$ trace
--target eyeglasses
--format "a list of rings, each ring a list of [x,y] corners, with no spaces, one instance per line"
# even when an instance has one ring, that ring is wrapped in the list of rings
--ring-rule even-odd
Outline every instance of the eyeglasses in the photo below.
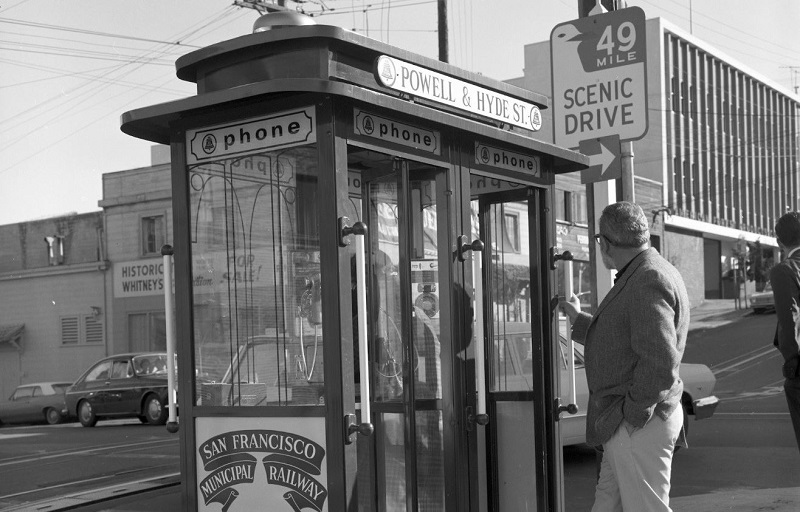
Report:
[[[613,245],[617,245],[617,244],[603,234],[595,234],[594,237],[595,240],[599,245],[601,238],[605,239],[608,244]]]

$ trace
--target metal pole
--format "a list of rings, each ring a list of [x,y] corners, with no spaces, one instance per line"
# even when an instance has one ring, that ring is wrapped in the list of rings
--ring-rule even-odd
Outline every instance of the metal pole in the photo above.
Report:
[[[446,63],[449,62],[448,35],[447,16],[447,0],[438,0],[438,30],[439,52],[439,60]]]
[[[172,264],[173,248],[169,245],[164,245],[161,250],[163,261],[163,265],[165,305],[166,335],[168,404],[169,414],[167,424],[167,430],[172,433],[177,432],[178,428],[176,403],[175,384],[175,356],[176,352],[175,345],[175,319],[172,271]]]
[[[635,202],[634,168],[633,157],[634,157],[633,148],[633,143],[629,141],[627,142],[621,142],[620,145],[622,178],[622,200],[631,202]]]

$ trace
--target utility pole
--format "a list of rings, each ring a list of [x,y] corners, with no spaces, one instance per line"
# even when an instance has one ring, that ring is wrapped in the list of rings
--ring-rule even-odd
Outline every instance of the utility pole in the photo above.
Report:
[[[800,66],[780,66],[781,69],[789,69],[791,76],[791,84],[794,91],[797,95],[799,87],[797,81],[798,70],[800,70]]]
[[[446,63],[449,62],[448,32],[447,17],[447,0],[437,0],[438,10],[438,33],[439,55],[439,60]]]

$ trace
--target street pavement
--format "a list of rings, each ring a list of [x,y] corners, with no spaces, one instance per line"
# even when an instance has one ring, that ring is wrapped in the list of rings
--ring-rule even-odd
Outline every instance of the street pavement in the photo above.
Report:
[[[792,488],[756,489],[728,489],[707,494],[679,497],[670,499],[670,505],[674,512],[752,512],[759,511],[796,512],[800,511],[800,487]],[[691,310],[690,331],[714,328],[740,319],[751,312],[748,308],[736,309],[734,301],[730,300],[708,300]]]
[[[96,491],[79,493],[67,497],[27,505],[22,508],[7,509],[7,512],[19,510],[42,510],[53,511],[76,510],[84,512],[155,512],[181,510],[180,475],[110,487]],[[780,512],[800,512],[800,487],[787,488],[761,489],[736,488],[699,495],[683,496],[671,499],[670,505],[675,512],[745,512],[763,511]],[[690,330],[714,328],[740,319],[751,312],[747,309],[736,309],[733,300],[709,300],[692,309]]]

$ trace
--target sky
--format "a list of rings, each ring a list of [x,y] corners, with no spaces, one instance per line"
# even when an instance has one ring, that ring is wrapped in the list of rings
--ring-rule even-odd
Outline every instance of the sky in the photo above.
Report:
[[[152,143],[124,135],[118,127],[121,113],[194,95],[194,85],[177,79],[173,62],[180,56],[215,43],[250,33],[259,14],[254,10],[235,6],[232,0],[0,0],[0,225],[100,210],[103,173],[149,166]],[[661,17],[714,46],[723,53],[792,92],[800,85],[800,3],[795,0],[648,0],[629,0],[627,5],[641,7],[647,18]],[[524,45],[549,39],[553,26],[578,18],[578,0],[448,0],[449,63],[500,80],[522,77]],[[438,58],[437,0],[307,0],[297,3],[287,0],[286,5],[313,15],[317,24],[336,25],[432,58]]]

